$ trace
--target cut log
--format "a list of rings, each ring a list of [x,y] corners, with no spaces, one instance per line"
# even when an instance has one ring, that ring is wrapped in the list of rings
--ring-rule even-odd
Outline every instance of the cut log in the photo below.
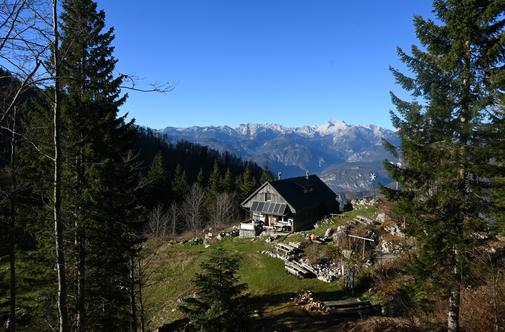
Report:
[[[316,277],[315,276],[315,274],[303,267],[298,262],[294,261],[286,261],[285,263],[285,267],[287,271],[299,277],[306,278]]]
[[[368,301],[363,301],[352,299],[354,300],[350,300],[330,301],[323,301],[324,305],[330,308],[349,308],[363,306],[369,306],[372,304]]]

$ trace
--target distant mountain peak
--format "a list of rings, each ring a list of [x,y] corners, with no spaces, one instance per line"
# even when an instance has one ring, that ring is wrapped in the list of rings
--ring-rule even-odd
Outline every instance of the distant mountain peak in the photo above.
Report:
[[[327,122],[323,124],[314,126],[314,129],[319,133],[324,135],[327,134],[333,134],[339,131],[345,130],[351,127],[353,127],[344,122],[344,121],[332,119]]]
[[[261,165],[268,163],[270,169],[274,172],[281,171],[284,176],[300,176],[305,174],[305,170],[322,176],[332,188],[339,190],[352,188],[357,191],[366,189],[367,182],[358,179],[367,179],[369,168],[382,169],[382,161],[390,156],[381,144],[383,138],[394,144],[399,143],[396,133],[391,130],[373,125],[352,125],[340,120],[332,119],[323,124],[309,125],[297,127],[289,127],[273,123],[251,123],[241,124],[235,128],[227,126],[219,126],[180,128],[168,127],[160,131],[172,142],[183,140],[205,145],[220,151],[228,151],[240,157],[254,161]]]
[[[328,123],[330,126],[342,128],[347,128],[349,125],[344,121],[342,120],[332,119],[328,121]]]

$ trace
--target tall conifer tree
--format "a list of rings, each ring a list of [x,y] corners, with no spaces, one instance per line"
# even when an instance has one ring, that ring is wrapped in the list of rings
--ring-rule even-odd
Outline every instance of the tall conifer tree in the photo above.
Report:
[[[239,179],[239,183],[238,183],[240,199],[243,199],[247,197],[255,188],[257,184],[256,180],[253,175],[250,167],[248,166],[247,166],[244,171],[244,172]]]
[[[197,176],[196,181],[202,188],[206,187],[206,183],[204,173],[202,168],[200,168],[198,173]]]
[[[189,190],[189,186],[187,181],[187,177],[185,172],[182,168],[180,164],[179,163],[176,167],[172,182],[172,184],[171,188],[174,196],[174,200],[179,202],[182,201]]]
[[[227,168],[227,169],[222,180],[223,188],[224,191],[230,193],[235,191],[234,181],[233,176],[229,168]]]
[[[399,49],[397,53],[413,74],[411,78],[392,68],[396,81],[415,98],[412,102],[405,101],[392,94],[392,100],[397,110],[391,116],[402,143],[397,152],[390,144],[386,144],[394,154],[400,154],[405,163],[401,168],[386,161],[385,166],[400,184],[401,192],[386,191],[398,199],[397,211],[406,218],[408,231],[417,237],[418,245],[418,254],[413,270],[417,278],[417,284],[434,289],[442,290],[448,301],[448,331],[459,331],[460,289],[467,275],[468,254],[481,241],[473,234],[486,229],[486,220],[492,207],[483,170],[488,167],[490,159],[486,147],[488,143],[484,135],[490,112],[498,104],[497,96],[503,87],[491,84],[498,75],[503,75],[501,67],[504,59],[503,18],[505,2],[492,0],[435,0],[432,4],[439,23],[419,17],[414,19],[417,36],[423,47],[412,46],[410,55]]]
[[[148,198],[146,204],[146,208],[151,209],[155,207],[155,205],[159,204],[168,205],[169,199],[169,195],[170,187],[168,182],[168,178],[166,172],[166,168],[163,161],[163,157],[160,151],[155,156],[152,162],[147,174]]]
[[[220,175],[219,167],[217,162],[218,161],[214,162],[213,169],[210,175],[209,180],[208,196],[211,201],[215,199],[217,195],[221,190]]]
[[[95,329],[120,330],[126,327],[131,319],[128,314],[131,300],[126,288],[118,288],[118,283],[129,286],[129,269],[133,248],[136,244],[137,218],[130,207],[136,200],[136,196],[125,198],[125,193],[134,191],[136,174],[129,174],[131,159],[126,159],[132,144],[132,123],[125,123],[124,117],[118,117],[119,106],[124,103],[127,95],[121,95],[122,76],[115,76],[114,72],[117,61],[113,56],[113,28],[105,29],[105,12],[97,10],[96,2],[90,0],[64,0],[61,18],[62,34],[62,64],[61,68],[65,93],[63,107],[63,119],[65,141],[64,180],[68,191],[65,196],[64,206],[71,218],[74,235],[74,288],[75,292],[74,325],[76,330]],[[108,255],[101,255],[105,250]]]

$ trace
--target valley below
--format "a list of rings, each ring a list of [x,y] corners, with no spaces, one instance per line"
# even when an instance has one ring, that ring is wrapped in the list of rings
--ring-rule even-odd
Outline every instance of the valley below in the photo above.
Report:
[[[399,141],[395,133],[391,130],[372,125],[350,125],[338,120],[331,120],[324,124],[291,128],[275,124],[243,124],[235,128],[224,126],[193,127],[183,128],[167,127],[158,132],[169,142],[173,143],[182,140],[207,146],[218,151],[227,151],[247,160],[251,160],[262,166],[267,166],[274,175],[281,173],[281,177],[293,177],[303,175],[307,172],[319,175],[323,181],[336,192],[350,192],[361,193],[373,191],[373,185],[370,180],[370,174],[375,173],[377,177],[376,184],[390,185],[392,181],[382,167],[383,160],[393,158],[383,147],[383,139],[397,146]]]

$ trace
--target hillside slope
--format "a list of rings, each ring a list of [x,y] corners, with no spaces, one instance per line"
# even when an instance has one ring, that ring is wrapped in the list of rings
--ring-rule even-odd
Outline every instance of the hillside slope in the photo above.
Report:
[[[248,289],[253,307],[261,313],[262,317],[261,322],[269,326],[271,320],[278,324],[291,325],[300,323],[303,331],[320,331],[321,324],[326,322],[315,322],[316,317],[309,316],[306,312],[293,305],[291,298],[300,291],[309,290],[322,299],[343,299],[351,295],[344,291],[340,280],[328,283],[315,279],[300,279],[286,272],[283,262],[279,259],[264,255],[258,252],[262,250],[272,250],[275,245],[262,238],[247,239],[239,238],[227,238],[211,245],[221,245],[227,250],[238,254],[242,259],[239,271],[240,280],[248,285]],[[150,329],[167,324],[183,317],[177,308],[180,303],[180,299],[191,294],[193,290],[189,282],[200,269],[200,263],[206,259],[209,250],[203,244],[193,245],[186,243],[173,244],[151,240],[148,244],[144,264],[148,278],[144,294],[144,304]],[[315,229],[304,232],[295,233],[284,239],[277,240],[282,242],[301,241],[310,233],[323,236],[327,228],[332,227],[351,219],[358,215],[370,216],[376,212],[375,208],[364,207],[358,210],[349,212]],[[313,325],[309,330],[307,322]],[[329,322],[330,327],[336,322]]]

